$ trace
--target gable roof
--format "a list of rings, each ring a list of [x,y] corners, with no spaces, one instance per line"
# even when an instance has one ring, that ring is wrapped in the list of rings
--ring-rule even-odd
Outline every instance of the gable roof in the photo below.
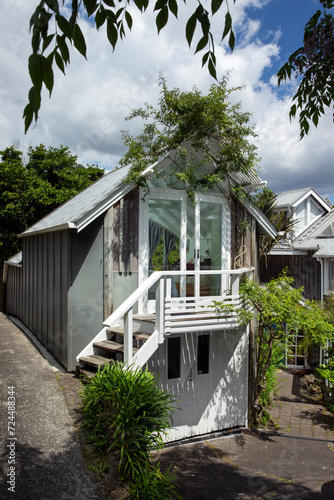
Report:
[[[307,198],[312,195],[318,203],[328,212],[331,210],[330,206],[319,196],[312,187],[302,188],[303,189],[291,190],[285,191],[277,197],[275,203],[277,208],[289,206],[295,208]]]
[[[295,240],[293,244],[294,249],[306,250],[317,250],[313,257],[334,257],[334,208],[329,213],[317,220],[310,226],[303,231]]]
[[[87,225],[110,206],[119,198],[124,195],[124,186],[123,182],[127,175],[131,166],[130,165],[111,171],[106,174],[91,185],[69,200],[57,208],[18,236],[21,237],[48,232],[66,229],[74,228],[78,231],[82,230]],[[128,190],[133,189],[129,185]]]
[[[134,184],[125,184],[124,181],[131,167],[131,164],[109,172],[94,183],[42,219],[22,233],[17,236],[21,237],[25,237],[33,235],[68,229],[76,229],[78,233],[135,187]],[[257,175],[254,171],[248,174],[240,173],[228,174],[233,184],[239,184],[245,187],[247,191],[257,189],[265,184]],[[272,237],[276,237],[276,230],[274,226],[254,204],[249,200],[243,202],[250,212],[255,218],[264,232]],[[157,162],[151,165],[144,171],[143,175],[150,175],[156,167],[160,170],[168,166],[171,162],[171,155],[178,152],[172,152],[166,155]]]

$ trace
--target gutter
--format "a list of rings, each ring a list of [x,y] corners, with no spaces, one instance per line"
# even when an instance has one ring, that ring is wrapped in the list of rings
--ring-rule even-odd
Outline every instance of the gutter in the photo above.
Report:
[[[56,226],[48,227],[41,229],[34,230],[30,231],[29,229],[24,232],[17,235],[18,238],[30,237],[31,236],[41,234],[48,234],[46,233],[61,231],[71,229],[76,229],[76,223],[70,222],[66,222],[68,223],[61,224]]]

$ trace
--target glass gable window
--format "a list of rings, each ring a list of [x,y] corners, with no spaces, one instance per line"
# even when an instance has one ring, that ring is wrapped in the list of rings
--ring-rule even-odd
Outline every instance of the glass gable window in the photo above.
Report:
[[[175,379],[180,378],[181,374],[181,337],[169,337],[167,340],[167,362],[168,364],[167,369],[167,373],[168,379]]]
[[[209,374],[209,346],[210,338],[208,334],[204,335],[198,335],[197,348],[197,375]]]

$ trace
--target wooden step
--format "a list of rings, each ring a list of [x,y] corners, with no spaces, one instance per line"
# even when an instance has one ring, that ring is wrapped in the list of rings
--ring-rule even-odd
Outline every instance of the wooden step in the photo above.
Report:
[[[121,344],[113,341],[107,340],[103,340],[105,341],[96,342],[92,345],[95,347],[101,348],[111,352],[124,352],[124,344]],[[135,354],[138,350],[139,349],[134,347],[133,350],[133,354]]]
[[[148,340],[151,334],[149,333],[138,332],[137,330],[132,332],[133,336],[135,340],[141,340],[145,341]],[[118,327],[114,327],[116,328],[109,328],[107,331],[107,335],[115,335],[124,336],[124,328]]]
[[[81,362],[92,367],[97,369],[100,366],[102,369],[105,365],[105,364],[109,363],[113,360],[97,355],[93,354],[95,355],[91,355],[80,358],[80,362]]]

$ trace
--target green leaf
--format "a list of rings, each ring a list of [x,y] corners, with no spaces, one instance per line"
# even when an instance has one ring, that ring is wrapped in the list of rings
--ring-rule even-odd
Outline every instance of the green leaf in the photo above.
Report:
[[[212,0],[211,3],[211,10],[213,16],[220,8],[224,0]]]
[[[233,30],[231,29],[229,40],[229,46],[232,51],[234,50],[235,42],[235,36]]]
[[[216,67],[212,59],[213,58],[210,58],[208,63],[208,67],[210,75],[215,79],[217,80],[216,69]]]
[[[168,0],[168,5],[169,9],[173,14],[177,19],[178,17],[178,6],[176,0]]]
[[[74,29],[73,35],[74,45],[77,50],[86,58],[86,53],[87,49],[85,39],[81,30],[78,24],[75,24]]]
[[[55,60],[58,67],[63,73],[65,76],[65,69],[63,60],[60,54],[56,51],[55,52]]]
[[[134,2],[137,8],[142,12],[144,12],[146,9],[148,5],[148,2],[147,2],[143,0],[134,0]]]
[[[36,121],[38,117],[38,112],[40,108],[41,98],[39,89],[37,92],[36,87],[32,86],[28,94],[29,102],[33,110],[35,117]]]
[[[206,52],[202,58],[202,68],[206,63],[210,54],[210,51]]]
[[[45,0],[46,5],[52,10],[57,13],[59,12],[59,5],[57,0]]]
[[[114,9],[115,5],[115,4],[113,0],[103,0],[104,3],[110,7],[113,7]]]
[[[167,7],[163,7],[158,14],[156,18],[156,24],[158,31],[159,34],[161,30],[167,23],[169,14],[168,9]]]
[[[113,22],[109,19],[107,21],[107,36],[109,41],[113,48],[114,50],[117,42],[118,34],[118,33],[116,28]]]
[[[33,118],[33,109],[30,103],[28,103],[25,108],[23,114],[24,121],[25,123],[25,133],[26,133],[30,126],[32,122]]]
[[[42,56],[39,54],[32,54],[29,58],[28,63],[28,67],[31,80],[35,88],[39,91],[41,90],[43,79],[43,69]]]
[[[57,14],[56,17],[56,19],[58,26],[60,29],[64,34],[64,35],[70,39],[72,39],[72,30],[71,26],[69,22],[66,18],[59,14]]]
[[[87,13],[88,17],[89,17],[95,12],[98,7],[99,4],[98,4],[97,0],[85,0],[85,6]]]
[[[196,48],[195,53],[199,52],[201,50],[205,48],[208,43],[208,35],[204,35],[200,40]]]
[[[56,34],[51,34],[49,35],[44,39],[42,49],[42,53],[45,52],[45,51],[52,41],[55,35]]]
[[[195,12],[188,20],[186,26],[186,38],[190,48],[193,37],[197,22],[197,17]]]
[[[104,23],[106,19],[106,13],[104,8],[101,4],[100,7],[97,11],[95,15],[95,20],[96,28],[99,29]]]
[[[51,60],[46,58],[47,57],[42,56],[43,79],[43,81],[50,94],[51,95],[54,83],[53,69],[52,68]]]
[[[127,11],[125,13],[125,17],[129,30],[133,29],[132,28],[133,22],[131,14]]]
[[[66,65],[70,60],[69,51],[64,36],[61,36],[57,35],[57,43],[61,53],[62,58]]]
[[[167,5],[168,0],[157,0],[154,7],[154,11],[160,10]]]
[[[223,34],[222,39],[223,40],[227,35],[231,29],[232,24],[232,20],[231,16],[229,12],[227,12],[225,18],[225,25]]]

